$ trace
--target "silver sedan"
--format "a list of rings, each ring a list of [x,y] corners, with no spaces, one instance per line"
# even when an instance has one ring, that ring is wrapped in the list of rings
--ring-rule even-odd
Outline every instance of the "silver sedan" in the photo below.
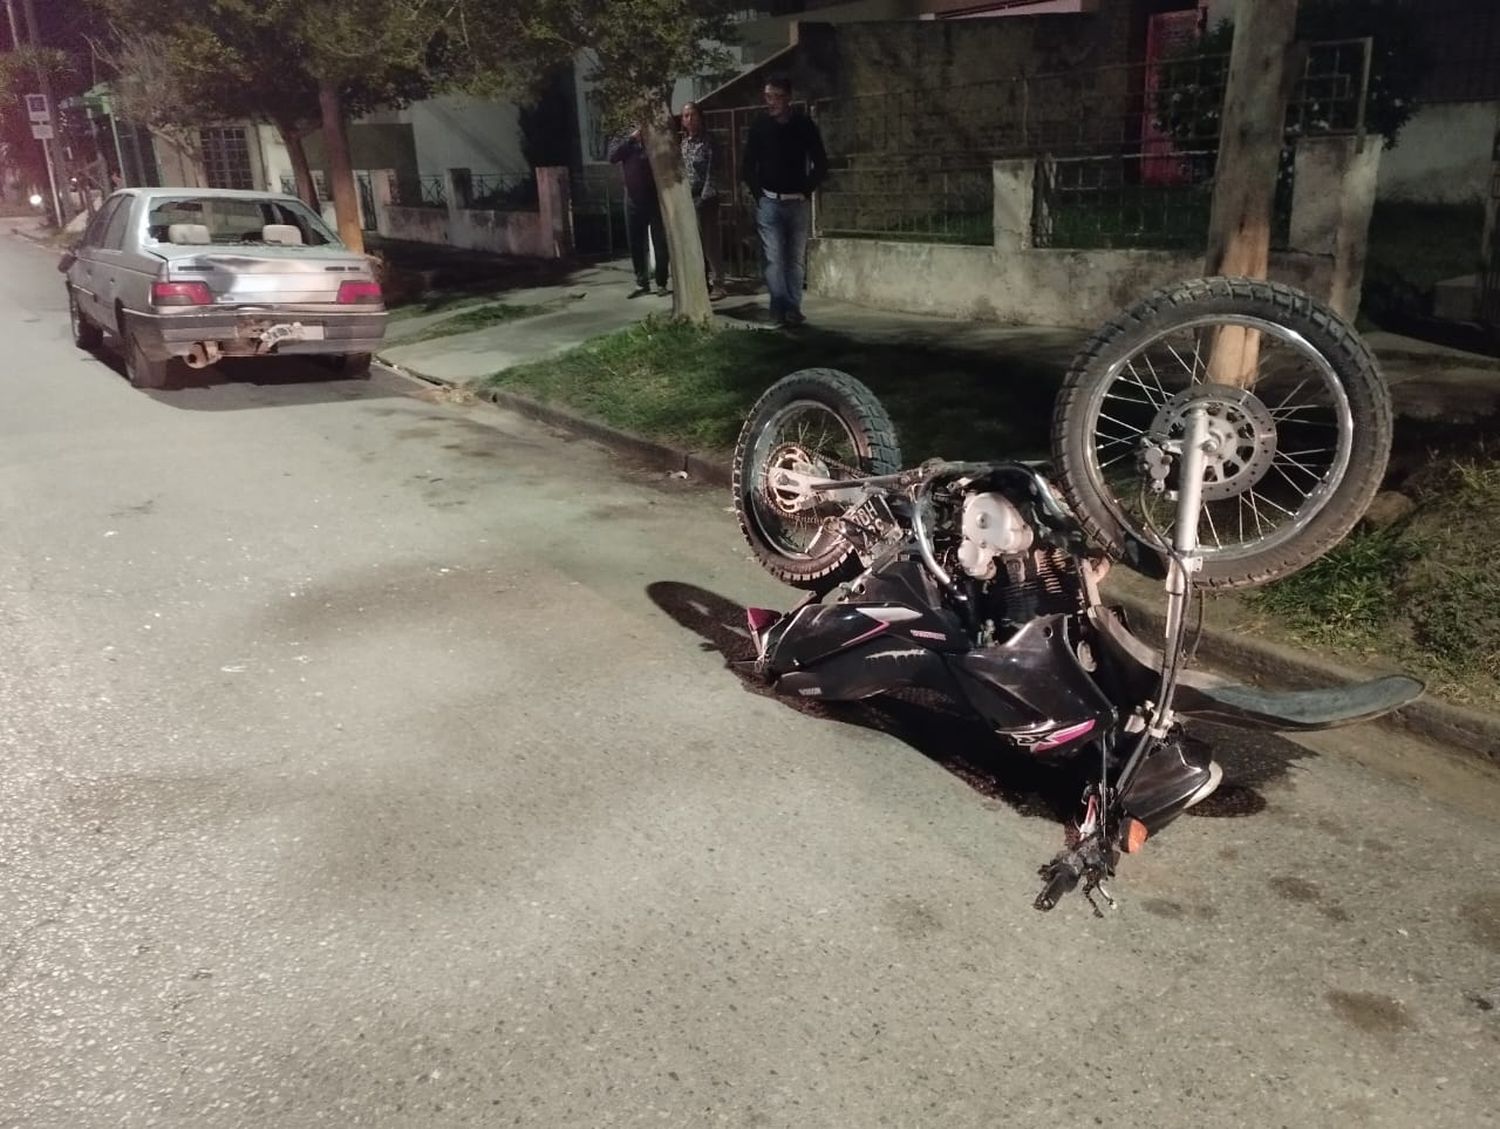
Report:
[[[293,196],[224,189],[159,188],[122,190],[107,198],[76,246],[62,258],[74,338],[81,348],[97,348],[107,333],[117,338],[132,385],[145,388],[170,387],[181,365],[202,368],[225,356],[250,357],[308,353],[327,357],[347,375],[364,375],[382,340],[387,316],[379,282],[368,258],[350,251],[314,212]]]

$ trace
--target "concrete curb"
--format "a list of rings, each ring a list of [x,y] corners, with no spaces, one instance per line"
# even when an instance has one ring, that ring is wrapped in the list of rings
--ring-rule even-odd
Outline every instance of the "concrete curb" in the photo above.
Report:
[[[1308,689],[1364,681],[1374,676],[1370,672],[1354,669],[1310,653],[1262,639],[1205,628],[1196,653],[1207,662],[1242,679],[1292,689]],[[1381,726],[1402,731],[1490,763],[1500,763],[1500,716],[1479,712],[1427,696],[1379,720]],[[1107,592],[1108,599],[1124,608],[1136,630],[1160,635],[1166,628],[1161,610],[1133,596]]]
[[[1293,689],[1323,687],[1367,680],[1372,675],[1305,652],[1264,640],[1206,628],[1199,641],[1198,656],[1242,679]],[[483,388],[478,393],[482,399],[544,423],[564,429],[637,457],[683,472],[698,481],[728,487],[732,469],[716,460],[636,436],[501,389]],[[1500,763],[1500,717],[1426,697],[1378,721],[1382,727],[1398,730],[1492,765]],[[1164,629],[1164,618],[1157,608],[1131,596],[1112,592],[1108,598],[1124,607],[1136,626],[1159,633]],[[452,387],[452,383],[394,365],[386,366],[433,384]]]

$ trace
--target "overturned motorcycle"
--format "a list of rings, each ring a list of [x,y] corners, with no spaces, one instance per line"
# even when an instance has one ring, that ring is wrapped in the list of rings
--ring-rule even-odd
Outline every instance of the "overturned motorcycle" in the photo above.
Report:
[[[1223,772],[1184,728],[1194,719],[1276,732],[1322,729],[1374,719],[1419,697],[1423,684],[1399,675],[1334,689],[1273,693],[1188,670],[1188,612],[1194,592],[1249,586],[1284,577],[1315,560],[1349,533],[1378,489],[1391,445],[1390,395],[1366,346],[1339,316],[1299,291],[1269,283],[1223,278],[1187,282],[1144,299],[1090,338],[1068,372],[1052,418],[1053,471],[1037,463],[929,461],[905,470],[891,420],[870,390],[847,374],[819,368],[787,375],[761,396],[741,431],[734,462],[734,504],[746,540],[764,568],[809,595],[789,613],[750,609],[756,673],[784,695],[847,702],[907,688],[937,691],[973,709],[1006,745],[1023,756],[1090,766],[1079,819],[1066,848],[1041,870],[1046,885],[1033,904],[1046,911],[1075,886],[1114,902],[1104,885],[1120,859],[1218,787]],[[1165,630],[1159,649],[1137,637],[1098,589],[1112,559],[1164,582]]]

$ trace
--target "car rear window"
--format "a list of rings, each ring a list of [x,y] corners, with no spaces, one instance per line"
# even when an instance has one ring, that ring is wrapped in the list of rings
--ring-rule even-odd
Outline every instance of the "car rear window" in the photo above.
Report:
[[[153,201],[148,216],[148,239],[161,243],[169,243],[172,225],[200,225],[207,229],[209,243],[213,245],[263,244],[263,228],[268,225],[285,225],[294,227],[301,233],[301,244],[311,246],[338,245],[337,238],[313,212],[298,202],[273,199],[198,197],[187,196]]]

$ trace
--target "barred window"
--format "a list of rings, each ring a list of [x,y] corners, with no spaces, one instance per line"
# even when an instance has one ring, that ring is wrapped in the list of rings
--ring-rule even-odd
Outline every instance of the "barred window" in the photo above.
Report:
[[[200,133],[204,169],[208,187],[238,189],[255,189],[254,178],[246,129],[242,127],[203,128]]]

